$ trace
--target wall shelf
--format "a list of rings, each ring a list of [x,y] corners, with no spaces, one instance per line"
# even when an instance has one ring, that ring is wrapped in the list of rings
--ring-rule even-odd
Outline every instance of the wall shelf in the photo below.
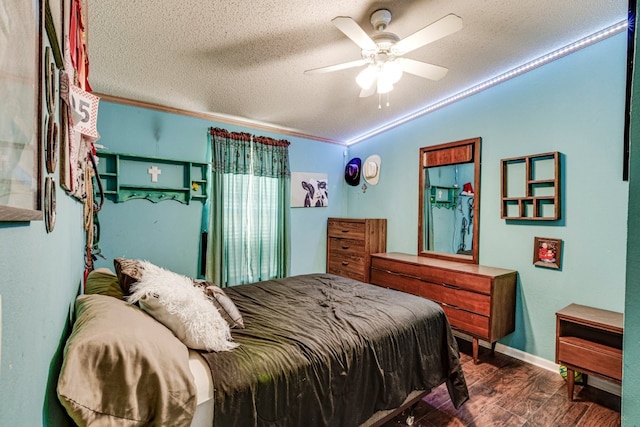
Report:
[[[561,217],[560,200],[560,152],[553,152],[506,159],[501,160],[501,219],[530,220],[557,220]]]
[[[168,200],[173,200],[187,205],[193,200],[205,201],[207,197],[207,163],[178,160],[111,152],[100,150],[97,153],[99,158],[98,171],[103,184],[105,196],[112,198],[117,203],[123,202],[134,199],[145,199],[155,203]]]
[[[455,209],[457,204],[459,189],[456,187],[449,187],[433,186],[430,190],[430,202],[432,206],[438,208]]]

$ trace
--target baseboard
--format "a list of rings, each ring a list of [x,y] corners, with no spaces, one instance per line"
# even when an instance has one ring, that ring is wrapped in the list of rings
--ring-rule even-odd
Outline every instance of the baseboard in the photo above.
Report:
[[[551,361],[499,343],[496,342],[495,351],[544,369],[555,372],[559,374],[559,365]],[[617,396],[621,396],[621,385],[592,376],[588,376],[587,385],[594,387]],[[491,348],[490,344],[479,339],[479,345],[486,348]],[[456,332],[456,335],[460,335],[463,339],[471,340],[470,336]]]

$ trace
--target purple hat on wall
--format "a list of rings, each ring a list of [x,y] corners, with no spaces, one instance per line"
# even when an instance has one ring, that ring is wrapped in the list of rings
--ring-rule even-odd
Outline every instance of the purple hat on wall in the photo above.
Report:
[[[360,182],[361,168],[361,158],[355,157],[348,162],[345,168],[345,180],[349,185],[353,186],[357,186]]]

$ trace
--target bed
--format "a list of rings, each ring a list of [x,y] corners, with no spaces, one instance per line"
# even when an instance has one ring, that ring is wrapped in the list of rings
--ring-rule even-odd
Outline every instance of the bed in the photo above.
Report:
[[[224,294],[238,310],[244,327],[229,327],[233,348],[223,351],[194,350],[149,312],[123,300],[122,281],[107,270],[91,273],[87,285],[87,295],[78,296],[76,303],[77,320],[65,347],[63,365],[58,383],[58,396],[73,420],[80,425],[254,426],[348,426],[375,425],[420,398],[436,386],[446,383],[453,405],[459,407],[469,398],[459,359],[458,349],[445,314],[436,303],[423,298],[329,274],[309,274],[225,288]]]

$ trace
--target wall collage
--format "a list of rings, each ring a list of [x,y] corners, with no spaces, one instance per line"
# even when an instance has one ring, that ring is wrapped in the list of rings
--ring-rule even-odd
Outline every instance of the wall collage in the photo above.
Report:
[[[84,219],[87,236],[87,263],[91,264],[91,247],[93,243],[93,218],[99,207],[93,198],[93,179],[95,175],[95,142],[99,137],[97,130],[97,120],[99,97],[94,95],[88,81],[87,18],[86,12],[87,0],[40,0],[29,2],[21,0],[9,0],[4,6],[6,14],[0,13],[0,27],[9,29],[0,36],[0,97],[9,101],[0,110],[0,221],[20,224],[43,219],[47,233],[53,232],[56,220],[56,193],[58,185],[70,196],[84,203]]]

